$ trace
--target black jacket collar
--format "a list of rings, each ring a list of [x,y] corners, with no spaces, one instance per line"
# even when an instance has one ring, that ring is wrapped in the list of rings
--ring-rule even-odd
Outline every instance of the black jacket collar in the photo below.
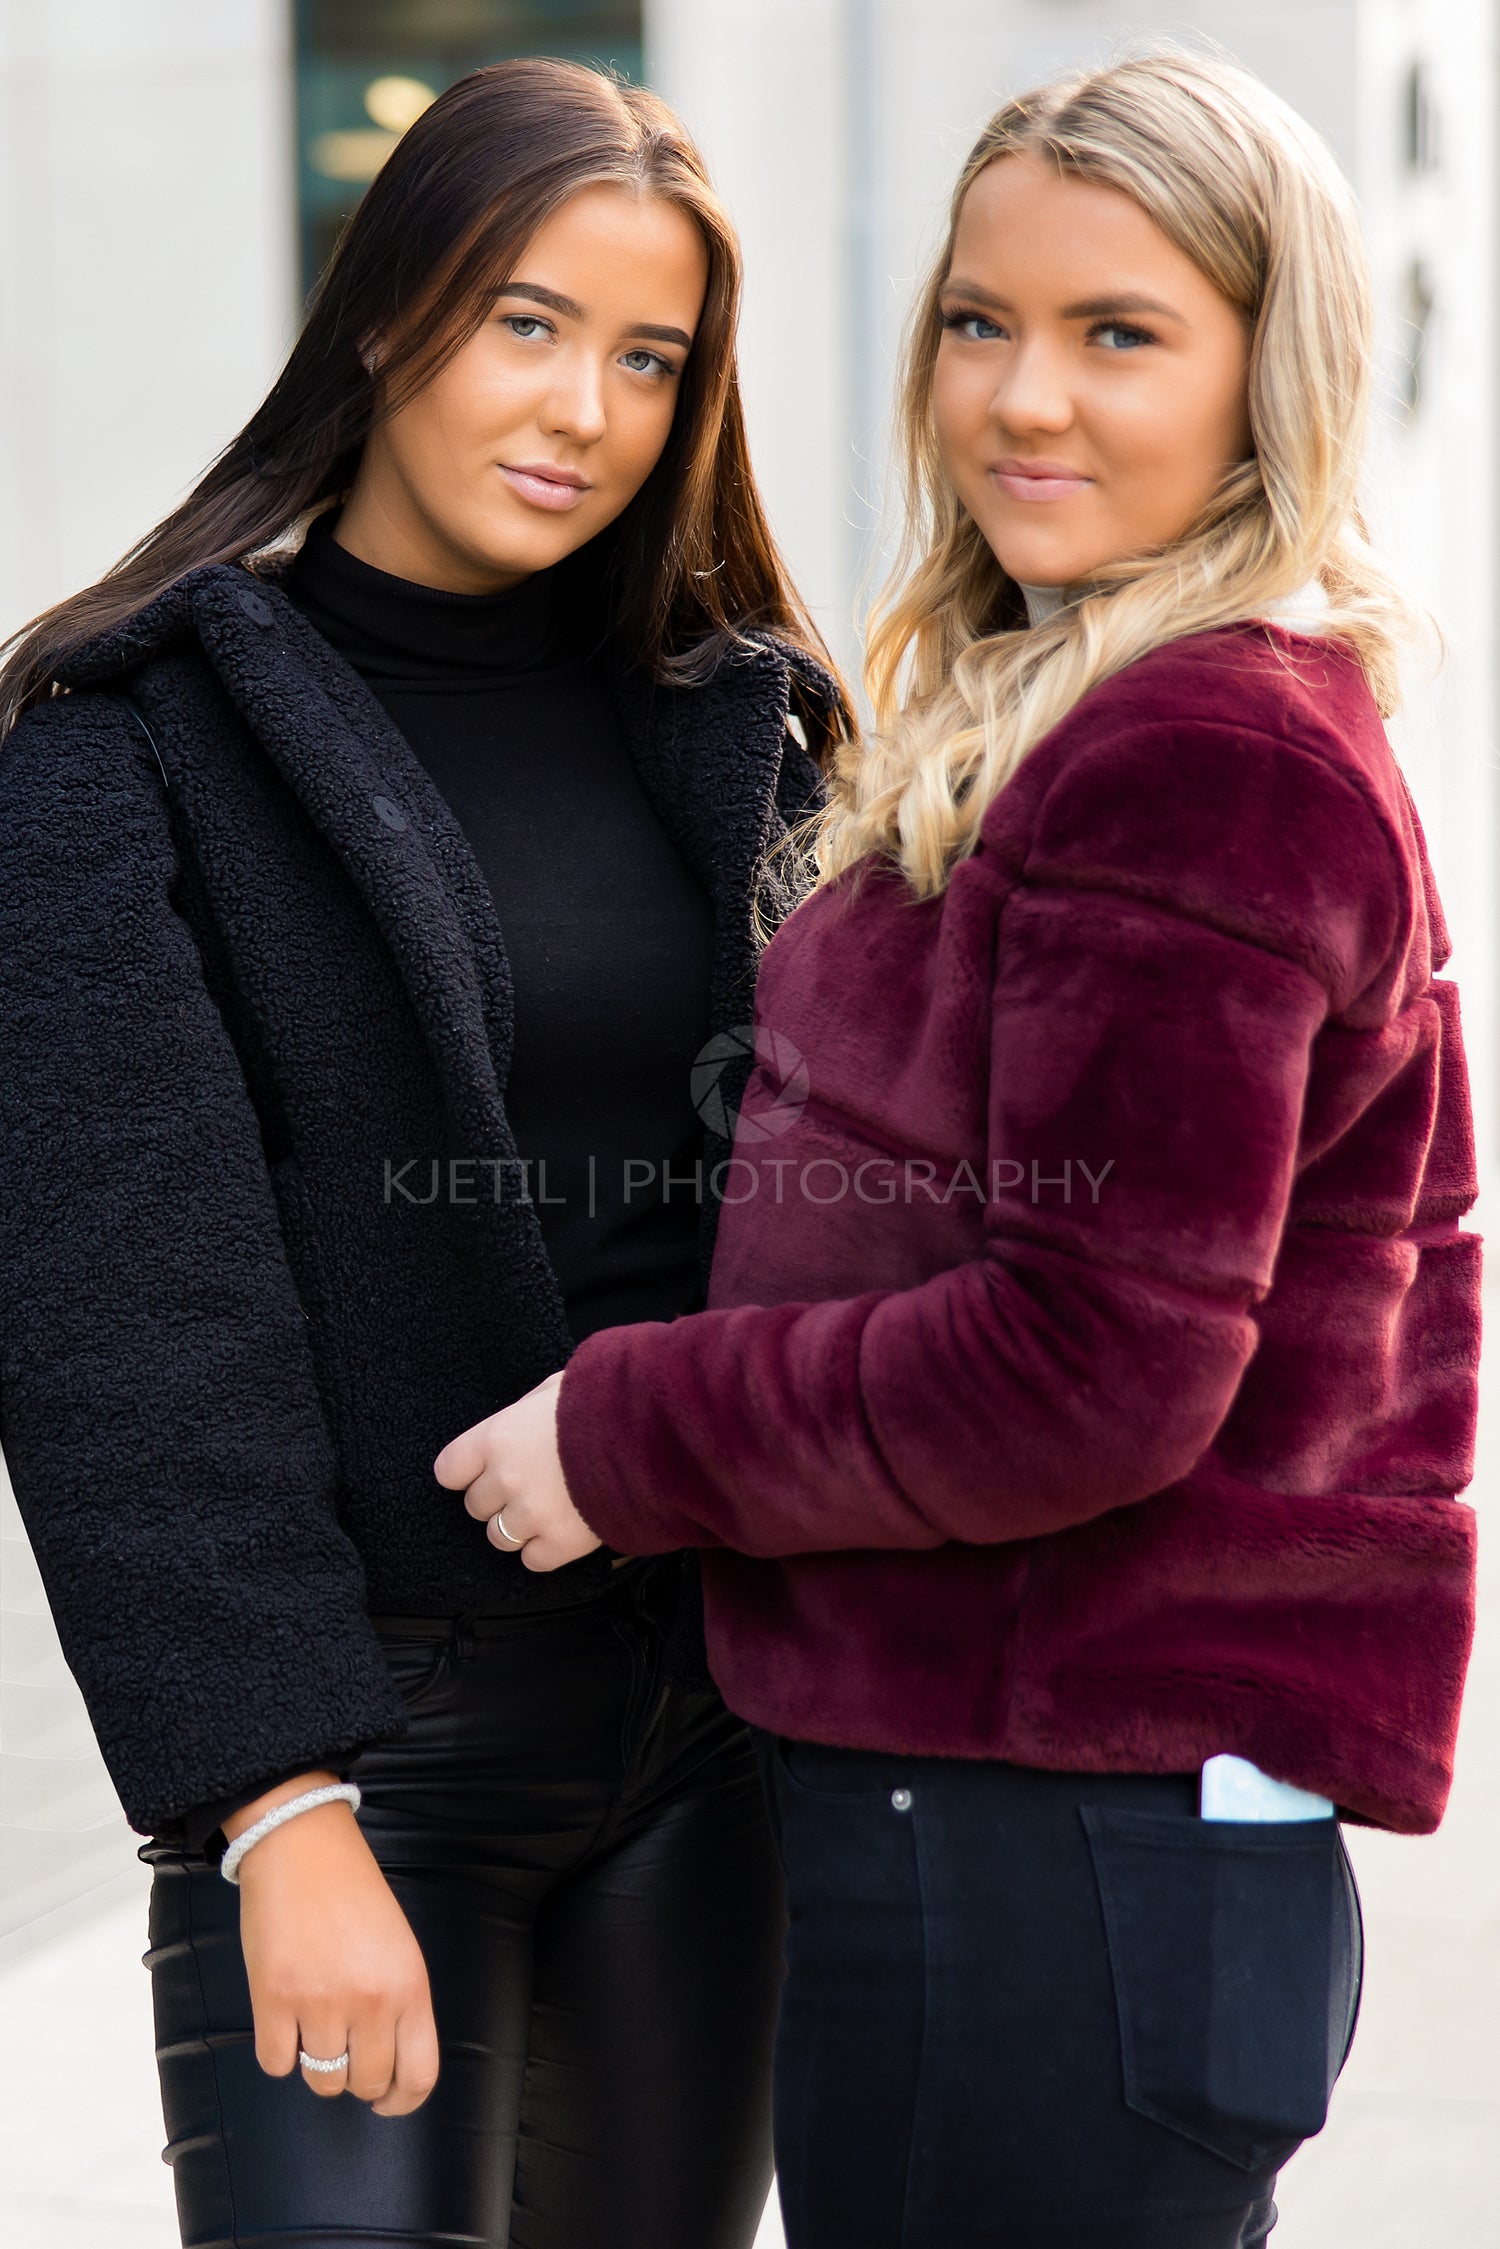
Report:
[[[119,629],[78,649],[58,677],[70,690],[128,684],[149,722],[156,725],[153,660],[198,647],[232,703],[357,886],[389,948],[443,1077],[455,1122],[479,1147],[495,1145],[514,1028],[510,972],[490,893],[463,833],[427,773],[362,679],[276,588],[236,565],[192,571]],[[613,682],[629,748],[649,799],[714,900],[716,925],[711,1012],[720,1030],[749,1026],[758,956],[751,901],[761,857],[782,826],[777,804],[794,670],[803,691],[827,703],[833,684],[811,660],[767,634],[738,649],[701,687],[667,686],[624,674]],[[175,796],[190,800],[212,778],[201,770],[205,752],[190,730],[161,725],[155,739]]]

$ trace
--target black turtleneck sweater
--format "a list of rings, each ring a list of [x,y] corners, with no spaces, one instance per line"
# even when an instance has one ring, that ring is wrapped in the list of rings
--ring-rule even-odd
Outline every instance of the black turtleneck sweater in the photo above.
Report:
[[[598,633],[562,593],[566,565],[538,573],[507,594],[473,597],[435,591],[373,569],[335,543],[331,513],[317,520],[282,586],[309,621],[367,681],[460,822],[494,898],[513,978],[516,1028],[504,1102],[576,1340],[610,1324],[675,1317],[699,1304],[697,1268],[701,1126],[689,1096],[690,1066],[708,1034],[712,902],[647,801],[589,646]]]

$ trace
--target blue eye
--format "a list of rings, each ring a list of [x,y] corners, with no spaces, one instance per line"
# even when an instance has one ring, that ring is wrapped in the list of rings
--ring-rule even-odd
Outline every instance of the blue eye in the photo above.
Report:
[[[947,331],[960,334],[968,340],[977,342],[995,340],[1004,336],[1005,330],[996,322],[978,313],[954,308],[941,315],[942,327]]]
[[[637,347],[622,355],[622,363],[633,372],[650,373],[654,372],[661,375],[670,375],[676,371],[661,355],[641,347]]]
[[[531,340],[536,336],[550,332],[550,324],[536,316],[526,315],[506,315],[501,323],[522,340]]]
[[[1152,333],[1130,323],[1119,321],[1106,321],[1097,324],[1090,332],[1090,341],[1103,341],[1107,336],[1121,339],[1106,346],[1110,351],[1132,351],[1157,341]]]

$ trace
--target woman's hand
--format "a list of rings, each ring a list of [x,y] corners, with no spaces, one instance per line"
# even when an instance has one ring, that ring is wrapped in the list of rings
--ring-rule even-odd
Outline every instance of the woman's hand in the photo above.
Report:
[[[386,2117],[408,2114],[424,2101],[438,2077],[438,2042],[425,1963],[413,1932],[346,1803],[337,1802],[298,1815],[251,1847],[240,1866],[241,1938],[252,2002],[257,2061],[271,2076],[286,2077],[298,2066],[299,2047],[321,2060],[349,2051],[348,2070],[303,2075],[312,2091],[327,2098],[348,2091]],[[279,1803],[338,1777],[317,1771],[279,1785],[223,1823],[230,1840]]]
[[[556,1433],[557,1397],[563,1377],[559,1371],[510,1406],[472,1426],[446,1445],[433,1463],[437,1480],[450,1489],[466,1489],[465,1508],[470,1515],[487,1522],[490,1541],[502,1551],[519,1552],[523,1565],[534,1571],[552,1571],[593,1551],[602,1543],[579,1515],[570,1498],[560,1462]]]

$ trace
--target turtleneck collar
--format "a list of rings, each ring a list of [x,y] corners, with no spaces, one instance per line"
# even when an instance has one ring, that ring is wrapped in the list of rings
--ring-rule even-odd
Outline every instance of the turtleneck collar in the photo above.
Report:
[[[1314,578],[1293,593],[1267,603],[1262,615],[1286,630],[1316,635],[1321,630],[1321,621],[1331,604],[1321,583]],[[1052,618],[1067,605],[1063,587],[1034,585],[1017,582],[1026,604],[1028,624],[1033,627]]]
[[[1327,592],[1319,580],[1314,578],[1292,593],[1267,603],[1263,614],[1266,619],[1281,626],[1285,631],[1316,636],[1322,631],[1322,621],[1331,605]]]
[[[1026,604],[1028,624],[1033,627],[1054,617],[1065,605],[1064,591],[1060,586],[1041,586],[1017,582]]]
[[[533,574],[512,590],[488,595],[462,595],[425,587],[376,569],[338,544],[333,536],[337,510],[316,518],[281,584],[311,622],[371,684],[474,688],[500,680],[551,672],[577,661],[582,653],[557,584],[559,566]]]

